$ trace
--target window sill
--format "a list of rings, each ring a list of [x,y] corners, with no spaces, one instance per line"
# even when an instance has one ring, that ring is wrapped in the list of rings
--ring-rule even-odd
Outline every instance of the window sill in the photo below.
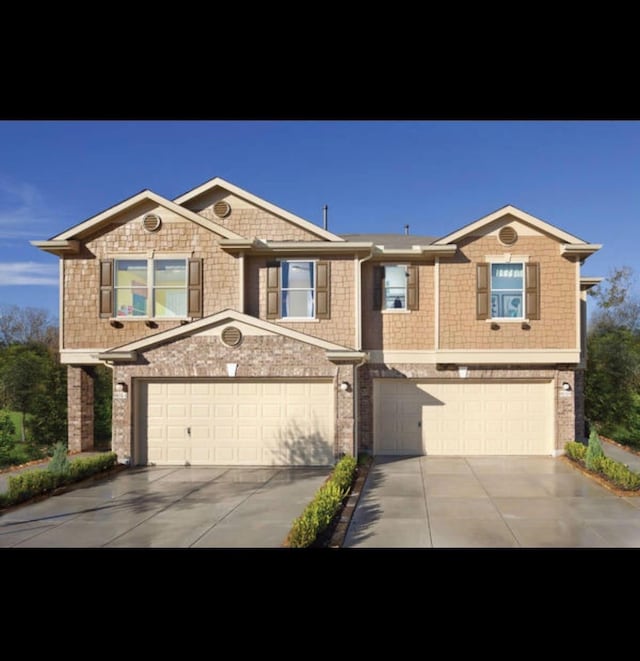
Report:
[[[137,317],[129,316],[120,316],[118,317],[114,317],[108,318],[109,323],[116,322],[124,323],[125,322],[141,322],[145,323],[150,322],[154,323],[171,321],[182,322],[184,321],[189,322],[194,319],[190,317],[147,317],[135,316]]]
[[[285,322],[290,323],[288,322],[303,323],[319,323],[320,320],[316,318],[309,318],[292,317],[288,318],[278,318],[274,320],[277,322]]]
[[[517,323],[515,324],[529,323],[529,318],[517,318],[509,317],[507,318],[492,318],[484,320],[487,323]]]
[[[380,311],[383,313],[381,314],[407,314],[411,312],[410,310],[404,309],[384,309]]]

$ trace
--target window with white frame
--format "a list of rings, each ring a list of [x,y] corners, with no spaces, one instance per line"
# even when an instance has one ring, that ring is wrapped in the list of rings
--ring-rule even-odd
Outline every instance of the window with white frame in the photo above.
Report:
[[[384,268],[384,286],[383,305],[384,309],[396,309],[407,310],[407,291],[408,277],[407,266],[403,265],[386,265]]]
[[[187,259],[116,259],[114,265],[114,276],[115,314],[119,317],[149,317],[162,318],[187,316]]]
[[[520,319],[524,318],[524,296],[525,290],[524,263],[514,262],[508,263],[492,263],[490,275],[491,279],[490,288],[491,318],[513,318]]]
[[[289,260],[280,262],[281,284],[281,318],[315,318],[315,290],[316,286],[315,273],[315,262],[306,260]]]

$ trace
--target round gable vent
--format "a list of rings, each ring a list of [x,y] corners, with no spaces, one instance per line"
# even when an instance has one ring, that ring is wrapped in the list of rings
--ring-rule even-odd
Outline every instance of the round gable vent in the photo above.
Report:
[[[228,346],[233,347],[237,346],[241,343],[242,339],[242,333],[237,327],[229,326],[222,331],[221,337],[223,342]]]
[[[505,245],[514,245],[518,238],[518,235],[516,231],[513,227],[509,226],[504,226],[499,232],[498,236],[501,243]]]
[[[159,230],[161,226],[161,220],[160,216],[156,214],[151,213],[144,216],[143,221],[143,226],[146,231],[150,232],[154,232]]]
[[[213,209],[214,213],[217,217],[221,218],[225,218],[230,214],[231,208],[228,202],[222,200],[215,203]]]

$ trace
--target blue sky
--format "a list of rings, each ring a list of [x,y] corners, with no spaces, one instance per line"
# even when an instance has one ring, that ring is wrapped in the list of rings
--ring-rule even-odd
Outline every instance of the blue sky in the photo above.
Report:
[[[58,318],[57,258],[31,247],[29,240],[47,239],[146,188],[170,199],[217,176],[321,226],[323,205],[328,204],[328,228],[335,233],[370,232],[402,232],[407,223],[412,234],[443,236],[510,203],[589,242],[603,244],[602,250],[585,262],[582,275],[606,276],[612,268],[627,264],[636,270],[636,255],[640,237],[640,121],[275,121],[0,121],[0,303],[43,308]]]

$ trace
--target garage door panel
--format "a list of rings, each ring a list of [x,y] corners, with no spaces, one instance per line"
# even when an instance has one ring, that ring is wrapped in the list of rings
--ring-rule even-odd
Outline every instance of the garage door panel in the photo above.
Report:
[[[550,454],[553,447],[553,388],[551,382],[444,382],[412,381],[404,379],[375,379],[374,384],[374,449],[377,454],[432,454],[436,455],[509,454]],[[418,434],[413,423],[417,411],[423,423]]]
[[[146,456],[151,463],[185,464],[265,465],[312,464],[325,465],[334,463],[334,391],[332,382],[237,381],[221,382],[201,380],[188,382],[150,382],[141,384],[140,401],[147,415],[143,421],[147,447]]]

